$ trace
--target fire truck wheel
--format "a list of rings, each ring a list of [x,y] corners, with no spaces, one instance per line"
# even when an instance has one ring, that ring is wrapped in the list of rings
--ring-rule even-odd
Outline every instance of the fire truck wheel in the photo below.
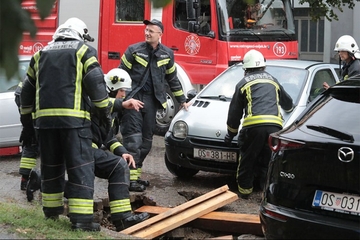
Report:
[[[156,118],[156,124],[154,132],[155,135],[164,136],[168,129],[172,120],[175,115],[179,110],[179,104],[176,100],[171,91],[169,87],[167,87],[166,92],[167,104],[167,108],[165,109],[160,109],[157,111]]]

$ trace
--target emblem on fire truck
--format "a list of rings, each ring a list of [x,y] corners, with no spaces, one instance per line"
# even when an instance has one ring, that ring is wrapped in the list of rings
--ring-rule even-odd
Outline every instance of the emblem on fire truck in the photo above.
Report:
[[[195,55],[199,52],[200,48],[200,41],[197,35],[189,35],[185,40],[184,47],[185,45],[185,51],[190,55]]]

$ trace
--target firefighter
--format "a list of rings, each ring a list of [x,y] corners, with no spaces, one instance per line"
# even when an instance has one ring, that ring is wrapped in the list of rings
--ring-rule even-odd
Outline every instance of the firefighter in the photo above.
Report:
[[[161,38],[164,30],[163,24],[157,19],[152,20],[145,20],[142,22],[146,25],[145,32],[145,41],[133,44],[128,47],[122,56],[119,68],[123,69],[128,72],[132,80],[132,89],[128,94],[126,98],[132,98],[140,100],[145,103],[144,107],[139,112],[132,110],[125,109],[120,127],[124,145],[134,158],[136,163],[136,169],[130,168],[130,191],[143,192],[150,183],[141,179],[143,162],[150,151],[152,146],[153,134],[153,130],[156,124],[156,113],[158,109],[163,109],[167,108],[166,91],[167,84],[169,86],[173,94],[184,110],[188,110],[188,104],[184,95],[181,84],[177,76],[177,72],[174,59],[174,54],[172,50],[159,42]]]
[[[243,68],[245,71],[245,75],[236,86],[229,108],[227,122],[228,133],[226,135],[224,140],[227,145],[231,145],[232,140],[238,132],[240,122],[244,114],[242,126],[238,138],[239,154],[240,154],[236,177],[238,186],[238,190],[241,198],[248,199],[253,190],[253,185],[257,184],[261,188],[264,186],[271,153],[267,143],[269,134],[281,130],[283,121],[280,110],[280,105],[285,111],[290,112],[293,108],[293,103],[291,98],[275,78],[265,71],[265,60],[262,54],[256,50],[250,50],[245,55],[243,61]]]
[[[340,67],[342,62],[343,64],[341,71],[341,74],[340,81],[346,80],[350,78],[360,74],[360,51],[358,46],[355,40],[352,36],[348,35],[342,35],[337,41],[335,45],[334,51],[338,52],[339,56],[339,63]],[[327,89],[330,87],[327,82],[324,82],[323,85],[324,88]]]
[[[100,231],[100,224],[93,222],[94,167],[94,161],[92,153],[92,139],[90,113],[91,103],[95,105],[101,121],[101,125],[106,131],[110,130],[111,124],[110,105],[102,70],[98,62],[96,50],[84,43],[86,39],[90,39],[86,24],[78,18],[70,18],[63,24],[59,26],[53,36],[53,41],[32,56],[21,92],[20,99],[21,122],[23,126],[20,139],[25,145],[36,138],[34,129],[35,125],[41,155],[42,191],[42,199],[43,211],[46,219],[57,219],[64,210],[63,196],[65,184],[65,169],[68,176],[68,196],[69,216],[71,223],[71,228],[86,231]],[[34,127],[33,125],[32,113],[34,109]]]
[[[129,190],[129,166],[135,167],[134,159],[117,139],[115,135],[118,131],[118,127],[114,122],[109,133],[102,127],[95,111],[91,111],[91,127],[93,135],[92,141],[93,151],[95,162],[95,176],[104,179],[108,179],[108,190],[111,215],[111,219],[118,232],[133,225],[143,221],[149,218],[149,213],[134,214],[131,208]],[[113,119],[118,117],[118,114],[125,108],[135,109],[137,111],[143,107],[143,103],[137,100],[131,99],[124,101],[125,91],[131,89],[131,79],[127,72],[121,69],[116,68],[111,70],[105,76],[105,80],[112,105],[111,111]],[[38,172],[31,171],[27,192],[32,193],[27,196],[32,196],[33,192],[40,189]],[[102,148],[103,146],[109,151],[104,151]],[[67,197],[67,190],[64,195]],[[96,109],[95,106],[91,109]]]
[[[25,145],[25,144],[22,145],[22,149],[20,162],[19,173],[21,175],[20,188],[22,190],[26,190],[26,188],[31,170],[36,167],[37,159],[37,158],[39,151],[37,141],[36,139],[33,139],[33,141]],[[15,102],[19,109],[19,114],[20,112],[20,95],[22,87],[23,82],[20,82],[17,87],[15,91]]]

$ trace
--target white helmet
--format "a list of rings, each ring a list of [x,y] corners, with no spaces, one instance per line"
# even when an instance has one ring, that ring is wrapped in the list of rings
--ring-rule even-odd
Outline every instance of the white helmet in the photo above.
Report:
[[[337,41],[335,45],[334,51],[346,51],[352,54],[358,59],[360,58],[360,51],[358,46],[355,40],[352,36],[348,35],[342,35]]]
[[[71,17],[73,18],[70,18],[64,23],[59,26],[55,32],[53,36],[53,40],[54,40],[58,38],[64,38],[62,39],[68,38],[72,38],[84,41],[84,36],[88,35],[88,30],[86,24],[81,20],[75,17]]]
[[[243,64],[242,68],[245,70],[247,69],[254,68],[265,67],[265,60],[263,54],[256,50],[250,50],[244,55]]]
[[[119,68],[113,68],[115,69],[111,69],[107,74],[106,73],[104,78],[107,86],[108,91],[116,91],[120,89],[129,90],[131,90],[131,87],[132,81],[129,74],[124,70]]]

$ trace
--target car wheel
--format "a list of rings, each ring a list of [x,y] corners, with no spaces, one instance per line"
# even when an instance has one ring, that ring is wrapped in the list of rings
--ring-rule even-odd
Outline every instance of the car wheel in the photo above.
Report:
[[[179,104],[176,100],[171,91],[169,87],[167,87],[166,90],[167,108],[165,109],[159,109],[156,114],[156,125],[153,133],[159,136],[164,136],[168,129],[172,120],[176,114],[179,110]]]
[[[175,176],[179,177],[180,178],[190,178],[197,174],[199,171],[199,170],[182,167],[178,165],[171,163],[168,159],[166,154],[164,154],[165,158],[165,164],[170,173],[171,173]]]

